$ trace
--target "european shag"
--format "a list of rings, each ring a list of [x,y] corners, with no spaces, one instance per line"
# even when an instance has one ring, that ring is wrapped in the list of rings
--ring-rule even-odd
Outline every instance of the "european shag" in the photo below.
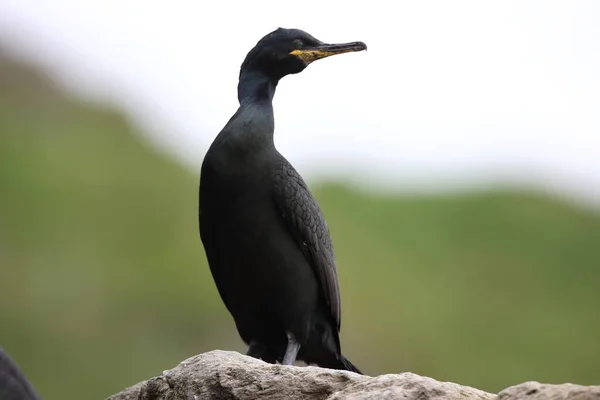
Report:
[[[17,365],[0,346],[0,400],[40,400],[40,398],[32,385]]]
[[[325,44],[302,30],[279,28],[261,39],[247,55],[241,66],[238,87],[239,108],[215,139],[204,158],[201,171],[199,201],[200,234],[212,275],[224,304],[233,317],[239,334],[248,347],[247,354],[271,363],[279,362],[288,366],[298,360],[328,368],[361,372],[341,354],[339,335],[341,317],[340,292],[333,247],[329,231],[321,210],[303,179],[289,162],[279,153],[274,144],[274,119],[272,102],[277,84],[286,75],[299,73],[315,60],[342,53],[366,50],[365,43]]]

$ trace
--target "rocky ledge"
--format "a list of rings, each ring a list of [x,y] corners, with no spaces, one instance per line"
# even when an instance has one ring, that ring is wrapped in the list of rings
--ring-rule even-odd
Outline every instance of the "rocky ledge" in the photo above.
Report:
[[[374,377],[364,376],[349,372],[313,367],[302,367],[273,365],[233,352],[216,350],[191,357],[170,370],[164,371],[162,375],[144,381],[108,398],[107,400],[195,400],[209,399],[230,400],[280,399],[293,400],[364,400],[371,399],[436,400],[457,399],[488,400],[508,400],[521,399],[534,400],[547,399],[600,400],[600,386],[583,386],[571,384],[554,385],[529,382],[510,387],[497,394],[488,393],[471,387],[436,380],[410,373],[391,374]]]

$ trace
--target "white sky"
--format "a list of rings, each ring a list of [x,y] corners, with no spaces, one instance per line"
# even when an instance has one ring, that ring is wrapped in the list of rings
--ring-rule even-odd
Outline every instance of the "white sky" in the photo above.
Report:
[[[137,123],[194,168],[198,168],[208,145],[237,108],[236,88],[239,66],[248,51],[262,36],[280,26],[300,28],[327,42],[365,41],[369,51],[334,57],[314,63],[301,74],[282,79],[275,98],[276,142],[280,151],[306,175],[351,176],[369,185],[426,189],[437,186],[451,188],[471,183],[488,184],[498,179],[529,182],[600,203],[600,1],[582,1],[368,1],[255,1],[47,0],[0,0],[0,40],[22,56],[37,60],[72,91],[122,105]]]

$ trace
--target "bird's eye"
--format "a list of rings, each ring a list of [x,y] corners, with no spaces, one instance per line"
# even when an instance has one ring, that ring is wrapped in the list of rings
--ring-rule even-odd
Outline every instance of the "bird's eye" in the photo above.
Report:
[[[302,49],[304,47],[304,43],[299,39],[297,39],[293,41],[293,42],[295,49]]]

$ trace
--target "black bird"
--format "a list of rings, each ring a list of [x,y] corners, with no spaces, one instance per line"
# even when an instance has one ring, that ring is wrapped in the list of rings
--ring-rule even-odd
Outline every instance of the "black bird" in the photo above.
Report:
[[[274,146],[274,120],[272,102],[277,84],[286,75],[299,73],[315,60],[342,53],[366,50],[365,43],[325,44],[302,30],[279,28],[261,39],[247,55],[240,69],[238,89],[239,108],[210,146],[202,165],[200,182],[199,209],[200,234],[215,283],[225,305],[234,318],[240,336],[249,347],[247,354],[271,363],[293,364],[296,359],[328,368],[361,372],[342,355],[339,338],[341,316],[340,293],[335,258],[329,231],[320,208],[301,176]]]
[[[34,388],[15,362],[11,359],[7,353],[0,347],[0,400],[41,400]]]

